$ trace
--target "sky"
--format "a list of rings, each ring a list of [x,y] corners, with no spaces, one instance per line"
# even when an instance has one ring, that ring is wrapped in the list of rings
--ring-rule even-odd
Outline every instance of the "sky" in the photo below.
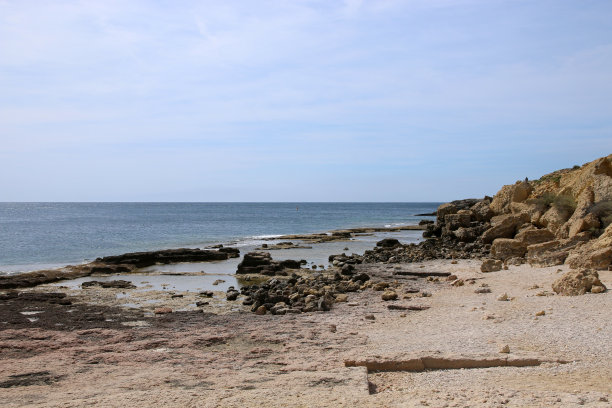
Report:
[[[442,201],[495,194],[501,186],[612,154],[612,2],[607,0],[382,0],[66,1],[0,0],[0,201]]]

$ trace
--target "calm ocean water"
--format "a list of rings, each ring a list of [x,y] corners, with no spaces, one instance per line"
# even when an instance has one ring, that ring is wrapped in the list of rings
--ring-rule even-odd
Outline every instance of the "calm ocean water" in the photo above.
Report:
[[[433,212],[440,203],[0,203],[0,271],[10,272],[35,269],[42,266],[77,263],[103,256],[127,252],[182,247],[202,247],[219,243],[249,247],[265,236],[329,231],[333,229],[370,226],[375,227],[414,224],[424,218],[413,214]]]

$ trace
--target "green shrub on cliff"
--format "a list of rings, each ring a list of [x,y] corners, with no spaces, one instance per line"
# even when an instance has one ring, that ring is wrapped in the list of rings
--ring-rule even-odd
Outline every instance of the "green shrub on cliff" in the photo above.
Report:
[[[596,203],[591,207],[589,211],[599,218],[602,224],[602,229],[604,229],[612,223],[612,200],[601,201]]]

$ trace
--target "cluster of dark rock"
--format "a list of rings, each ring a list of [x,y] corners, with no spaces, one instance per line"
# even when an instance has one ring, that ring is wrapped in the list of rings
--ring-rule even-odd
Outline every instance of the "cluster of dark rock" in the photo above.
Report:
[[[130,289],[136,288],[137,287],[130,282],[125,280],[100,281],[94,281],[87,281],[82,283],[81,286],[83,288],[97,286],[104,288]]]
[[[327,311],[331,309],[341,294],[358,291],[370,277],[365,273],[356,273],[352,270],[341,273],[337,273],[332,277],[317,273],[303,278],[294,273],[287,279],[271,278],[264,283],[242,287],[240,293],[245,296],[243,304],[251,307],[251,311],[260,314],[270,313],[275,314],[285,314],[320,311]],[[232,287],[227,291],[227,300],[235,300],[238,296],[238,291]]]
[[[437,209],[437,222],[425,221],[420,224],[426,228],[423,235],[427,240],[418,244],[401,244],[397,239],[389,238],[379,241],[374,249],[366,251],[362,257],[355,254],[348,256],[344,254],[331,256],[330,261],[335,266],[343,268],[345,264],[376,263],[395,263],[418,262],[437,259],[467,259],[487,257],[491,248],[490,242],[482,239],[484,233],[492,228],[490,220],[493,215],[489,207],[491,200],[490,196],[483,199],[472,199],[458,200],[442,205]]]
[[[216,250],[204,250],[196,248],[186,248],[162,250],[158,251],[128,253],[115,256],[109,256],[96,259],[96,263],[107,265],[133,265],[139,268],[150,266],[157,264],[166,264],[186,262],[200,262],[224,260],[237,257],[239,256],[239,249],[230,247],[220,247]]]
[[[294,260],[289,260],[277,261],[272,259],[270,253],[266,252],[251,252],[246,254],[245,254],[243,259],[238,265],[236,273],[239,274],[260,274],[270,276],[288,276],[288,272],[287,269],[300,269],[302,265],[306,265],[307,261],[303,260],[298,261]]]

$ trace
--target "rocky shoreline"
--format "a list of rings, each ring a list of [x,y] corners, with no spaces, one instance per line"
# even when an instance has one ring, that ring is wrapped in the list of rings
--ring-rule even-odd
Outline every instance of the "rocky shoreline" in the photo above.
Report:
[[[55,285],[59,280],[132,273],[146,266],[184,262],[208,262],[241,257],[237,248],[185,249],[134,253],[104,257],[86,265],[0,277],[0,384],[9,406],[118,406],[129,405],[200,406],[403,406],[608,406],[612,393],[611,335],[610,294],[612,279],[612,155],[575,168],[557,171],[534,181],[525,180],[504,187],[493,197],[453,201],[438,207],[435,223],[380,229],[365,228],[333,231],[327,234],[292,235],[275,238],[287,241],[244,254],[235,274],[244,284],[221,291],[152,290],[138,293],[132,283],[122,280],[86,281],[77,289]],[[383,239],[363,254],[330,254],[328,268],[304,268],[305,260],[275,260],[268,251],[353,239],[357,234],[422,229],[426,239],[418,244],[404,244],[393,238]],[[141,307],[120,307],[117,300],[129,294],[142,297]]]

